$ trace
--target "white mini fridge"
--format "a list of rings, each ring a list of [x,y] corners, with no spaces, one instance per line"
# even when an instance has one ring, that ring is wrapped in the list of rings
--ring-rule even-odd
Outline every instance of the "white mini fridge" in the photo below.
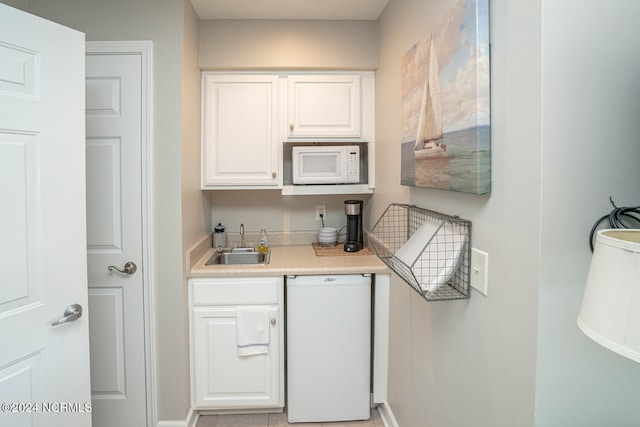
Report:
[[[326,422],[370,419],[371,349],[371,275],[331,275],[327,276],[303,276],[287,277],[286,287],[287,339],[287,403],[286,408],[289,422]]]

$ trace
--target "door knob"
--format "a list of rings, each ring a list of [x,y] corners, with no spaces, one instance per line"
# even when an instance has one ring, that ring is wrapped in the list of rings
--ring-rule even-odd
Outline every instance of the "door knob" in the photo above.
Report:
[[[137,267],[135,263],[131,262],[127,262],[124,266],[123,270],[118,268],[118,267],[111,265],[107,268],[110,272],[115,270],[116,271],[123,274],[127,274],[131,275],[135,273],[137,271]]]
[[[74,321],[78,319],[82,316],[82,307],[78,304],[72,304],[67,307],[64,312],[63,317],[51,323],[51,326],[57,326],[66,323]]]

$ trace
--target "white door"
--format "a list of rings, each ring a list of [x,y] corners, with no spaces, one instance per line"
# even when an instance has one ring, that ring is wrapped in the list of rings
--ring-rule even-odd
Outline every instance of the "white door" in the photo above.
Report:
[[[0,426],[45,426],[86,427],[91,425],[86,255],[84,125],[84,34],[0,4],[0,335],[2,342],[0,349]],[[52,326],[73,303],[84,309],[80,318],[71,308],[66,322]]]
[[[141,147],[142,133],[142,109],[141,93],[142,59],[140,54],[109,54],[88,52],[86,58],[86,134],[87,200],[87,243],[89,283],[91,374],[94,427],[147,426],[147,409],[145,379],[145,356],[142,233]]]

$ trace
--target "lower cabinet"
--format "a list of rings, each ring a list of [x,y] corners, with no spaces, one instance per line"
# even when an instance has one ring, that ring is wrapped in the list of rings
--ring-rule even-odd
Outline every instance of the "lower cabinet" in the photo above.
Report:
[[[277,409],[284,407],[284,352],[283,277],[278,277],[256,278],[192,279],[189,282],[190,292],[190,332],[192,407],[201,410]],[[267,329],[266,352],[260,354],[240,355],[238,344],[238,311],[250,305],[249,312],[258,312],[256,327]]]

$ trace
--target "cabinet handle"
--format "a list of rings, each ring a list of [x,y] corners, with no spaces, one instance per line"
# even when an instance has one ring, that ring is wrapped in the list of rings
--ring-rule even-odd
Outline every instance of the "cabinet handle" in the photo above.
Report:
[[[276,323],[276,318],[274,317],[272,317],[270,321],[271,325],[275,325]]]
[[[275,173],[277,172],[272,172],[272,178],[275,179],[276,179],[277,174]]]
[[[290,124],[290,126],[289,126],[291,131],[295,130],[294,129],[294,124]]]

